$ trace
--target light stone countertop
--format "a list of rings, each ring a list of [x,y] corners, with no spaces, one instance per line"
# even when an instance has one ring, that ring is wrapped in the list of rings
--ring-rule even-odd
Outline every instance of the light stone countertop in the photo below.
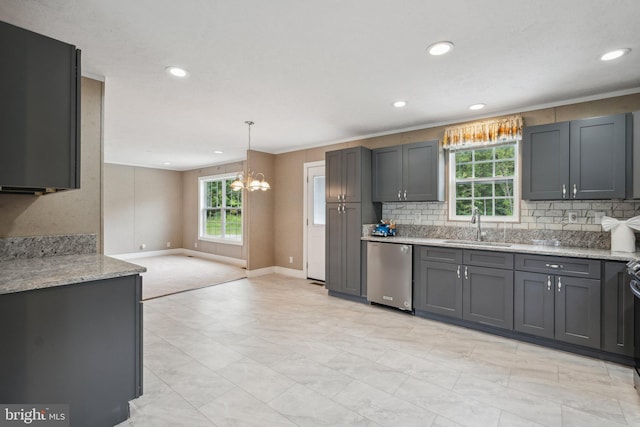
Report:
[[[146,271],[145,267],[133,264],[103,255],[90,254],[88,255],[72,255],[17,259],[4,261],[0,261],[0,294],[6,294],[53,287],[138,274]]]
[[[492,251],[546,255],[617,261],[640,260],[640,252],[628,253],[630,252],[616,252],[608,250],[571,247],[561,246],[557,247],[553,246],[549,246],[494,242],[487,242],[487,244],[477,243],[472,241],[456,242],[445,239],[438,239],[407,237],[389,237],[363,236],[360,240],[367,241],[373,241],[390,243],[444,247],[485,250]]]

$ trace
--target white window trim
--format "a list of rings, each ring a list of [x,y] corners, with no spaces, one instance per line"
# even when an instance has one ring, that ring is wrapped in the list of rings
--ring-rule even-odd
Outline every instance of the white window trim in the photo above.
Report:
[[[520,207],[521,203],[520,190],[520,173],[521,169],[520,158],[520,140],[510,141],[509,144],[515,143],[515,172],[513,177],[514,183],[514,203],[513,216],[509,217],[482,216],[482,222],[491,223],[520,223]],[[470,221],[472,215],[455,215],[456,205],[455,167],[454,156],[456,152],[482,149],[492,147],[490,146],[479,146],[458,150],[450,150],[448,161],[449,165],[448,178],[449,187],[448,196],[448,221]],[[494,180],[500,180],[497,176]]]
[[[204,223],[203,212],[205,200],[204,182],[213,180],[228,179],[233,179],[237,176],[236,172],[231,174],[224,174],[198,177],[198,240],[231,245],[242,246],[244,241],[244,235],[245,201],[243,196],[242,209],[242,236],[240,240],[234,239],[227,239],[213,238],[204,234]]]

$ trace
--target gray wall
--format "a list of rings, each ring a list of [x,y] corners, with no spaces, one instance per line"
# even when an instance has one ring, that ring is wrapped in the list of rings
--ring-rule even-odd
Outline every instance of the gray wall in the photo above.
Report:
[[[82,78],[81,89],[81,188],[42,196],[0,194],[0,238],[73,234],[97,234],[97,251],[101,253],[102,245],[101,221],[102,217],[102,134],[103,83],[87,78]]]
[[[104,230],[105,254],[109,255],[179,248],[183,247],[183,197],[182,172],[109,164],[104,164]],[[145,249],[140,248],[144,243]],[[166,246],[169,241],[171,246]]]

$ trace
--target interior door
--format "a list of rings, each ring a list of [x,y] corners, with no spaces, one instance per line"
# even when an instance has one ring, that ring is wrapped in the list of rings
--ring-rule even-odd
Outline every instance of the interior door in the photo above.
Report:
[[[325,227],[326,221],[325,216],[326,212],[325,193],[325,166],[314,166],[307,169],[307,217],[306,221],[307,235],[307,277],[321,281],[325,281]]]

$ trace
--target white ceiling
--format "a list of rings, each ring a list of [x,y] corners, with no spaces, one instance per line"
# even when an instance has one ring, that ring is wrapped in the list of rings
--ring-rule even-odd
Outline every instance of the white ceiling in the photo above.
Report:
[[[185,170],[244,158],[247,145],[246,120],[253,120],[252,149],[277,153],[416,128],[421,128],[586,99],[640,92],[640,0],[440,0],[173,0],[0,0],[0,19],[75,45],[82,50],[84,75],[105,77],[104,141],[106,162]],[[453,52],[440,58],[425,54],[426,45],[446,39],[456,44]],[[631,54],[618,60],[604,63],[598,59],[603,52],[620,47],[632,48]],[[171,79],[163,70],[170,65],[186,67],[192,75],[186,80]],[[467,106],[482,101],[488,108],[471,113]],[[404,109],[395,109],[391,104],[401,98],[409,103]]]

